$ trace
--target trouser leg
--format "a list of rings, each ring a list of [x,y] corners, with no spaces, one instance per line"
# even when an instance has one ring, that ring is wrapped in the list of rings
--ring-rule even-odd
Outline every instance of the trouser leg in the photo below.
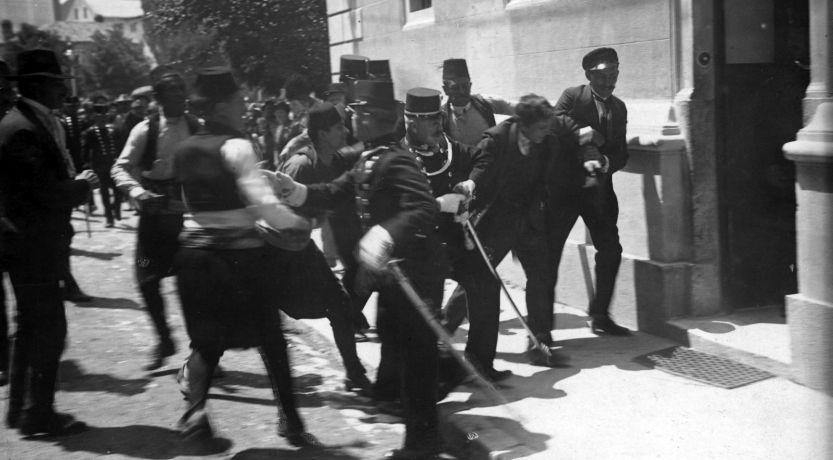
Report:
[[[6,297],[4,283],[3,285],[4,272],[0,270],[0,372],[8,372],[9,368],[10,352],[10,342],[8,322]]]
[[[284,338],[278,326],[272,333],[269,339],[265,341],[259,350],[268,374],[275,399],[278,404],[279,420],[279,435],[289,435],[303,433],[305,430],[303,422],[298,411],[292,385],[291,371],[285,338]]]
[[[189,421],[193,419],[195,415],[205,410],[207,399],[211,384],[213,373],[223,352],[217,349],[199,347],[201,348],[194,348],[185,364],[187,369],[186,374],[188,376],[187,383],[187,407],[185,413],[180,420],[180,424],[187,425]]]
[[[160,278],[152,276],[140,281],[139,288],[149,314],[159,338],[160,343],[171,341],[169,327],[167,323],[165,312],[165,304],[160,291]]]
[[[113,206],[111,202],[110,190],[107,184],[103,183],[99,190],[103,209],[105,218],[108,223],[113,223],[114,219]]]
[[[353,327],[351,321],[351,310],[352,306],[349,297],[344,292],[338,305],[328,310],[328,316],[333,332],[335,344],[342,358],[346,373],[348,378],[358,378],[365,375],[366,371],[361,362],[357,354],[353,331]]]
[[[444,318],[443,325],[449,333],[453,334],[467,317],[468,311],[468,299],[464,288],[459,283],[450,296],[444,309]]]
[[[377,309],[377,330],[380,341],[380,360],[373,389],[375,397],[380,400],[394,400],[400,397],[401,378],[399,369],[401,365],[402,359],[400,347],[397,341],[400,333],[399,329],[400,325],[396,319],[396,312],[393,306],[380,300]]]
[[[597,251],[595,258],[596,289],[594,298],[590,304],[589,314],[594,317],[607,316],[615,287],[616,278],[621,261],[622,248],[620,243],[617,225],[618,213],[618,202],[615,194],[612,189],[612,185],[608,182],[606,187],[582,202],[582,217],[589,230],[594,246]]]

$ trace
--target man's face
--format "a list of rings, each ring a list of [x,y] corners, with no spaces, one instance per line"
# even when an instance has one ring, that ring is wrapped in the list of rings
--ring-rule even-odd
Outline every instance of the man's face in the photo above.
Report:
[[[173,117],[182,115],[185,111],[186,105],[186,97],[184,85],[171,85],[160,92],[156,94],[156,98],[160,105],[161,105],[166,116]]]
[[[305,116],[309,108],[306,103],[297,99],[293,99],[288,101],[290,109],[293,114],[295,120],[298,120]]]
[[[147,111],[147,101],[141,98],[134,100],[131,104],[131,113],[135,116],[140,117],[144,117]]]
[[[443,90],[453,105],[458,106],[465,106],[470,101],[471,91],[471,82],[469,78],[463,77],[454,77],[443,81]]]
[[[361,141],[366,141],[378,136],[384,134],[384,123],[380,122],[381,116],[381,109],[367,106],[353,106],[353,115],[352,119],[353,133],[356,138]]]
[[[284,125],[288,123],[289,121],[289,114],[286,110],[280,109],[276,109],[275,112],[275,116],[279,123]]]
[[[521,125],[520,128],[525,137],[527,137],[533,144],[540,144],[550,131],[551,122],[548,120],[541,120],[529,125]]]
[[[430,147],[436,146],[441,143],[443,136],[442,124],[440,116],[433,116],[429,117],[407,117],[406,120],[408,124],[408,135],[413,144],[420,145],[424,144]]]
[[[334,124],[329,128],[318,133],[319,142],[328,146],[334,149],[342,148],[346,143],[347,130],[343,123],[339,122]]]
[[[619,75],[618,65],[613,66],[605,69],[586,71],[585,74],[592,88],[600,97],[605,98],[609,97],[614,91]]]

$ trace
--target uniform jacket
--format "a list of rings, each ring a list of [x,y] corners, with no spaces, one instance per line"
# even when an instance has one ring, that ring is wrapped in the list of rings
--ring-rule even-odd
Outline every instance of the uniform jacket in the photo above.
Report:
[[[118,144],[117,133],[115,129],[108,125],[100,128],[94,125],[85,131],[82,138],[83,154],[84,163],[99,174],[108,175],[112,166],[120,152]]]
[[[579,129],[589,126],[600,131],[599,113],[589,85],[581,85],[566,89],[561,96],[555,106],[556,119],[573,132],[577,137]],[[612,135],[599,149],[601,153],[607,157],[610,163],[608,172],[612,173],[621,169],[625,166],[628,160],[627,142],[626,138],[627,110],[623,101],[611,94]]]
[[[66,161],[59,147],[48,130],[37,117],[33,108],[22,100],[0,122],[0,194],[5,200],[3,207],[7,216],[19,230],[19,234],[8,236],[17,241],[8,244],[9,249],[35,250],[47,255],[53,255],[57,259],[66,243],[66,237],[71,230],[70,219],[72,208],[79,205],[86,200],[91,189],[86,180],[77,180],[69,176]],[[30,257],[31,253],[23,255]]]
[[[322,208],[331,208],[339,203],[356,199],[358,187],[364,187],[367,203],[365,207],[369,214],[368,226],[381,225],[391,236],[394,243],[394,257],[425,257],[428,240],[434,238],[433,230],[439,210],[426,177],[417,161],[411,153],[394,144],[389,146],[383,146],[363,154],[356,167],[329,183],[309,185],[306,205]],[[365,168],[364,160],[370,155],[378,156],[368,172]]]

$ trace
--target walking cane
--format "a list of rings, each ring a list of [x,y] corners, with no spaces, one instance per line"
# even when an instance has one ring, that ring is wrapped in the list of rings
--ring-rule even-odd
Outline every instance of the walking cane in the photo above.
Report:
[[[540,365],[550,367],[556,367],[564,365],[564,358],[554,356],[548,346],[540,341],[528,325],[505,285],[492,264],[485,250],[470,221],[466,220],[465,225],[467,230],[475,244],[490,272],[500,285],[503,292],[506,296],[520,321],[533,345],[526,353],[530,361],[534,365]]]
[[[447,347],[452,356],[463,368],[469,376],[470,376],[493,396],[501,405],[507,405],[508,401],[499,393],[492,383],[487,380],[461,352],[454,347],[453,338],[440,323],[434,315],[429,307],[416,291],[407,275],[403,272],[399,264],[402,259],[396,260],[388,261],[388,267],[393,275],[398,284],[406,296],[441,342]]]
[[[91,238],[91,226],[90,221],[91,209],[91,205],[88,201],[84,208],[86,231],[88,238]]]

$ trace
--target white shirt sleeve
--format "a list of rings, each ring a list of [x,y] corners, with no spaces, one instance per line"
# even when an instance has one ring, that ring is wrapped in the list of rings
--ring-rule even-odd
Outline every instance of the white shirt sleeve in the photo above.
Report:
[[[141,158],[146,149],[148,128],[149,125],[147,119],[134,126],[130,133],[127,141],[119,157],[115,162],[111,170],[111,175],[117,187],[134,198],[145,192],[145,189],[140,185],[139,180],[141,176],[140,163]]]
[[[244,139],[236,138],[227,140],[220,149],[221,154],[227,165],[237,178],[237,184],[241,192],[242,197],[256,217],[265,220],[267,224],[276,229],[281,229],[289,227],[309,226],[309,222],[296,214],[287,206],[279,201],[266,177],[261,173],[257,166],[259,160],[250,141]]]

